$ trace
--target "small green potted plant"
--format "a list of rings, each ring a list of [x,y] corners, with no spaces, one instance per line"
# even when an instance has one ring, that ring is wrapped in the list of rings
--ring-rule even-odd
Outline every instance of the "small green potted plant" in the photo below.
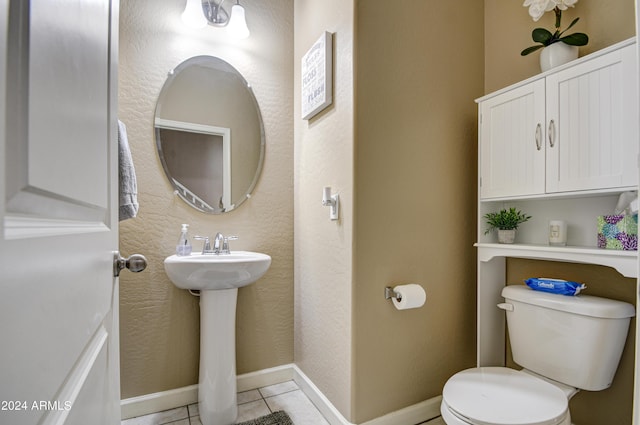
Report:
[[[495,229],[498,229],[498,239],[499,243],[513,243],[515,238],[516,231],[519,225],[529,220],[531,217],[512,207],[508,209],[502,209],[499,211],[485,214],[484,217],[489,227],[484,233],[487,234]]]

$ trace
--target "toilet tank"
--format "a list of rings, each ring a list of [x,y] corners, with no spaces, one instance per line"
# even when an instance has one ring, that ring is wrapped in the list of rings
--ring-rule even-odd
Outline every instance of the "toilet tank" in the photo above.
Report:
[[[508,330],[513,359],[520,366],[546,377],[580,389],[595,391],[606,389],[611,385],[626,341],[630,320],[635,314],[635,307],[628,303],[588,295],[568,296],[535,291],[524,285],[513,285],[504,287],[502,294],[506,302],[498,306],[506,310]]]

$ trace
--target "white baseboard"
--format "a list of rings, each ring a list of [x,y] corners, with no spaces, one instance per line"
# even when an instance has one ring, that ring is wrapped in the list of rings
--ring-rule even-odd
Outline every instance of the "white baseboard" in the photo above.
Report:
[[[347,421],[344,417],[305,374],[294,364],[293,367],[294,375],[293,379],[303,392],[316,407],[331,425],[353,425],[351,422]]]
[[[435,397],[363,423],[360,425],[414,425],[440,416],[440,407],[442,396]],[[318,409],[331,425],[354,425],[345,418],[313,383],[296,365],[292,365],[294,370],[294,380],[305,394]]]
[[[296,383],[327,420],[332,425],[354,425],[346,419],[302,371],[294,364],[288,364],[245,374],[237,376],[237,391],[245,391],[292,380]],[[196,403],[198,399],[198,384],[185,387],[121,400],[121,414],[122,420]],[[438,396],[363,423],[362,425],[412,425],[435,418],[440,415],[441,396]]]
[[[130,418],[175,408],[198,402],[198,384],[190,386],[121,400],[121,416],[123,420]],[[237,376],[237,391],[245,391],[288,381],[293,379],[293,365],[284,365],[240,375]]]
[[[185,387],[130,398],[121,400],[121,416],[122,420],[184,406],[190,404],[197,403],[198,399],[198,384]]]
[[[295,365],[289,364],[244,374],[237,376],[237,388],[238,392],[251,390],[288,381],[294,379],[294,369]]]
[[[362,425],[412,425],[433,419],[440,416],[440,407],[442,399],[441,395],[432,398],[385,415],[363,423]]]

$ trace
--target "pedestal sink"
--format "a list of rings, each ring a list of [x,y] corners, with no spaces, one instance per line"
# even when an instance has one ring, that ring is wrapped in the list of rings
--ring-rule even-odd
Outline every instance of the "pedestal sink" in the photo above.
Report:
[[[233,251],[229,254],[193,254],[189,256],[171,256],[166,258],[164,262],[165,271],[172,282],[178,287],[183,289],[200,290],[200,334],[199,410],[202,425],[234,425],[237,417],[235,352],[235,327],[237,292],[238,288],[251,284],[265,274],[271,264],[271,257],[265,254],[245,251]]]

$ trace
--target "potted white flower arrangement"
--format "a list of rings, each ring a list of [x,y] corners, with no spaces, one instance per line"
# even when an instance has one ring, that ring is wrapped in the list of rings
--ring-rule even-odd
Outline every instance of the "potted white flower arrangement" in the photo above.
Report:
[[[553,11],[555,15],[555,31],[552,32],[544,28],[535,28],[532,32],[532,40],[538,44],[527,48],[522,51],[520,55],[525,56],[540,49],[544,49],[541,54],[540,59],[540,64],[542,71],[564,64],[578,57],[578,46],[583,46],[587,44],[589,39],[586,34],[578,32],[566,35],[564,34],[580,20],[576,17],[565,30],[561,30],[561,25],[562,11],[570,7],[574,7],[578,0],[525,0],[523,6],[528,7],[530,15],[536,23],[546,12]]]

